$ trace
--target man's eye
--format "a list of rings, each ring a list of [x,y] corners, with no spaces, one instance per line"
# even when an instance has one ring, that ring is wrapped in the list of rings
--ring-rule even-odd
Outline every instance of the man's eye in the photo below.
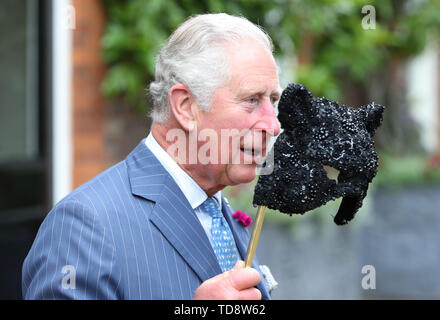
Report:
[[[252,98],[248,98],[248,102],[251,104],[257,104],[259,101],[259,99],[255,97],[250,97]]]

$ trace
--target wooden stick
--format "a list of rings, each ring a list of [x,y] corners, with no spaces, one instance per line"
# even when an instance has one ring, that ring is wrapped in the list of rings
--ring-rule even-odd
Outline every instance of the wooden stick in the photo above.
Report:
[[[251,267],[252,265],[258,242],[259,237],[264,219],[265,212],[267,207],[265,206],[258,206],[256,217],[251,235],[248,246],[248,248],[245,260],[245,267]]]

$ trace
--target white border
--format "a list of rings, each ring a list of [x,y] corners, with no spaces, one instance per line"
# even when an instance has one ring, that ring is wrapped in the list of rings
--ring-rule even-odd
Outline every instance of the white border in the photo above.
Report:
[[[72,190],[73,160],[72,144],[73,144],[72,136],[71,97],[72,73],[72,58],[71,54],[72,46],[72,33],[71,29],[67,27],[66,20],[68,17],[66,15],[67,9],[71,7],[71,0],[52,0],[52,55],[53,59],[52,70],[52,79],[53,83],[52,88],[52,161],[53,165],[52,172],[52,193],[53,205],[60,200]]]

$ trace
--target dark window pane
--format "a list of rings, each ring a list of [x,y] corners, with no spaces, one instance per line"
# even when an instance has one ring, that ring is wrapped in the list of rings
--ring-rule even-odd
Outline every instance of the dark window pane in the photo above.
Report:
[[[51,53],[50,49],[51,41],[51,0],[0,0],[0,175],[0,255],[2,259],[0,270],[0,299],[21,299],[21,270],[23,262],[35,236],[42,219],[47,212],[49,204],[50,142],[49,112],[51,107],[50,93],[51,83],[50,73]]]
[[[0,41],[0,161],[20,159],[26,158],[31,159],[38,157],[39,153],[38,98],[38,8],[38,1],[32,0],[0,0],[0,29],[2,33]]]
[[[30,164],[28,163],[16,164],[9,166],[0,166],[0,217],[4,210],[17,208],[34,206],[45,202],[46,190],[47,190],[45,172],[42,163],[37,161]]]

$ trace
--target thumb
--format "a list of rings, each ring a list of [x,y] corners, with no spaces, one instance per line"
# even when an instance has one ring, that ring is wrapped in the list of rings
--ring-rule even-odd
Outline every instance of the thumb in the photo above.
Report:
[[[235,264],[234,268],[230,270],[225,274],[228,280],[234,288],[238,290],[242,290],[250,288],[257,285],[261,280],[259,272],[255,269],[251,268],[245,268],[245,262],[240,260]]]
[[[244,269],[245,267],[245,262],[242,260],[238,260],[232,270],[237,270]]]

